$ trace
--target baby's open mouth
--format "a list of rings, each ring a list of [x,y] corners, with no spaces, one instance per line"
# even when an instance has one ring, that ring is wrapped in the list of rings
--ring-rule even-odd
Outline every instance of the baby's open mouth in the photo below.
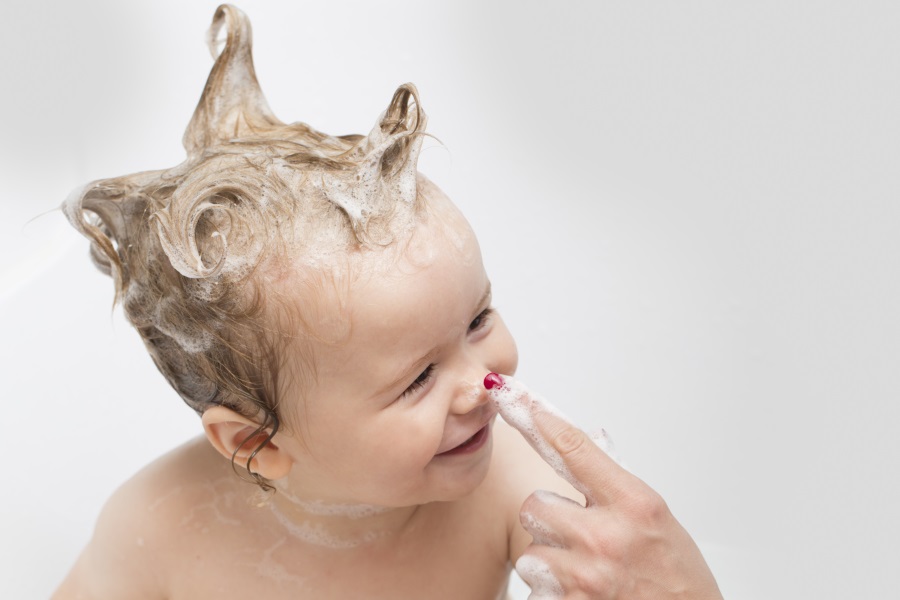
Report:
[[[490,429],[490,423],[488,423],[469,438],[459,445],[451,449],[436,455],[437,456],[447,456],[474,452],[483,446],[488,437]]]

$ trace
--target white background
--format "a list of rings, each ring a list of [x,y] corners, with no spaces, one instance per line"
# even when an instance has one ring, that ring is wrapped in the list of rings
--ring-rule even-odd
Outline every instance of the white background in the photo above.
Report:
[[[773,1],[591,2],[297,2],[242,2],[254,25],[257,72],[272,107],[283,121],[303,120],[330,134],[367,133],[399,83],[416,82],[434,135],[419,166],[461,206],[480,238],[497,300],[521,347],[520,377],[590,429],[605,425],[632,469],[658,490],[702,545],[728,599],[894,598],[900,585],[898,544],[900,385],[900,176],[900,9],[896,2]],[[92,179],[175,165],[184,157],[179,142],[212,63],[203,40],[215,3],[170,1],[5,2],[0,7],[0,356],[3,425],[0,515],[0,598],[47,597],[82,547],[105,497],[141,465],[199,431],[199,422],[156,373],[133,331],[111,310],[112,284],[89,265],[87,246],[56,212],[25,223],[60,204],[70,189]]]

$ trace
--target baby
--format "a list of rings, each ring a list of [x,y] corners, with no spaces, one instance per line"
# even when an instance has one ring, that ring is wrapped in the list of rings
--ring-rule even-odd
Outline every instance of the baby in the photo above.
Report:
[[[285,125],[272,114],[258,86],[252,62],[250,23],[238,9],[225,5],[216,10],[209,36],[212,49],[223,26],[227,35],[183,140],[188,158],[175,168],[92,182],[67,198],[63,208],[70,222],[91,241],[92,259],[114,279],[116,295],[165,379],[201,417],[205,434],[153,462],[119,489],[103,509],[92,540],[54,596],[59,599],[350,598],[504,599],[512,563],[532,586],[532,598],[720,598],[716,585],[695,545],[651,489],[617,466],[579,431],[557,417],[509,376],[516,371],[517,351],[512,337],[491,303],[491,285],[470,226],[447,197],[415,169],[427,122],[414,85],[400,86],[369,136],[329,136],[300,123]],[[499,409],[507,412],[524,434],[496,419]]]

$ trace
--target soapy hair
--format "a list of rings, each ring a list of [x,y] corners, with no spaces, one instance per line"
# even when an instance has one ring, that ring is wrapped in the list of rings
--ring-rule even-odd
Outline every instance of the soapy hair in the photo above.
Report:
[[[258,422],[268,437],[253,452],[260,450],[278,430],[277,390],[285,339],[272,325],[272,315],[284,309],[275,295],[266,293],[274,274],[296,259],[314,267],[318,258],[330,252],[389,245],[407,231],[422,203],[418,197],[416,165],[426,122],[414,85],[401,85],[369,135],[329,136],[302,123],[284,124],[271,112],[258,84],[252,60],[250,23],[244,14],[232,5],[217,8],[207,37],[215,62],[183,140],[188,158],[174,168],[94,181],[73,192],[62,206],[70,223],[91,241],[91,257],[100,270],[113,277],[116,301],[139,333],[160,372],[189,406],[199,413],[214,405],[226,406]],[[224,46],[218,55],[216,37],[225,28]]]

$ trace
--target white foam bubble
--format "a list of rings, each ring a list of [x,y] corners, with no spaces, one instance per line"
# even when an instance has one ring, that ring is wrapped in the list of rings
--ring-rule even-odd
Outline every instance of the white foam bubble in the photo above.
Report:
[[[578,503],[571,499],[550,491],[540,489],[533,492],[533,496],[540,501],[540,502],[551,506],[556,505],[558,506],[562,504],[574,504],[580,506]]]
[[[303,510],[308,513],[320,516],[339,516],[346,517],[350,519],[360,519],[386,512],[389,508],[375,505],[359,504],[352,504],[330,503],[317,500],[311,501],[305,501],[297,499],[291,499],[295,503]]]
[[[608,455],[621,466],[625,467],[619,456],[614,443],[610,435],[605,429],[601,428],[599,431],[590,435],[591,440]]]
[[[552,572],[548,564],[538,558],[528,554],[524,554],[517,561],[515,567],[517,574],[532,588],[528,600],[549,600],[562,598],[564,594],[564,589]]]
[[[309,514],[319,516],[338,516],[353,519],[360,519],[380,514],[387,512],[391,508],[379,505],[348,503],[337,503],[320,500],[308,500],[300,498],[292,493],[283,480],[273,482],[279,494],[303,511]]]
[[[335,549],[346,549],[375,541],[384,534],[374,531],[369,531],[354,537],[340,537],[331,533],[321,524],[305,521],[295,522],[288,518],[275,507],[273,502],[268,505],[276,519],[290,535],[304,542],[318,546]]]
[[[398,226],[401,220],[408,224],[412,222],[410,209],[414,204],[417,192],[417,174],[415,166],[422,138],[413,138],[402,167],[390,175],[383,174],[382,161],[386,153],[411,134],[407,131],[387,135],[381,128],[382,115],[362,146],[356,150],[363,154],[353,171],[315,170],[308,174],[306,181],[326,199],[344,212],[349,219],[352,227],[357,234],[366,231],[368,222],[375,217],[390,215],[394,231],[404,228]]]
[[[272,546],[265,550],[260,560],[256,565],[257,574],[272,580],[277,584],[281,586],[289,587],[297,593],[302,590],[306,590],[306,578],[299,575],[299,571],[294,564],[289,565],[294,568],[290,570],[276,558],[275,554],[286,542],[286,538],[282,537]]]
[[[158,304],[154,315],[153,322],[157,329],[172,339],[184,350],[189,353],[197,353],[205,351],[212,346],[213,338],[211,334],[198,328],[190,328],[182,324],[172,324],[170,319],[173,301],[167,298]]]
[[[527,512],[521,512],[520,517],[527,532],[533,537],[534,543],[547,546],[560,548],[563,546],[554,540],[559,537],[553,529],[543,521],[539,519],[532,514]]]

